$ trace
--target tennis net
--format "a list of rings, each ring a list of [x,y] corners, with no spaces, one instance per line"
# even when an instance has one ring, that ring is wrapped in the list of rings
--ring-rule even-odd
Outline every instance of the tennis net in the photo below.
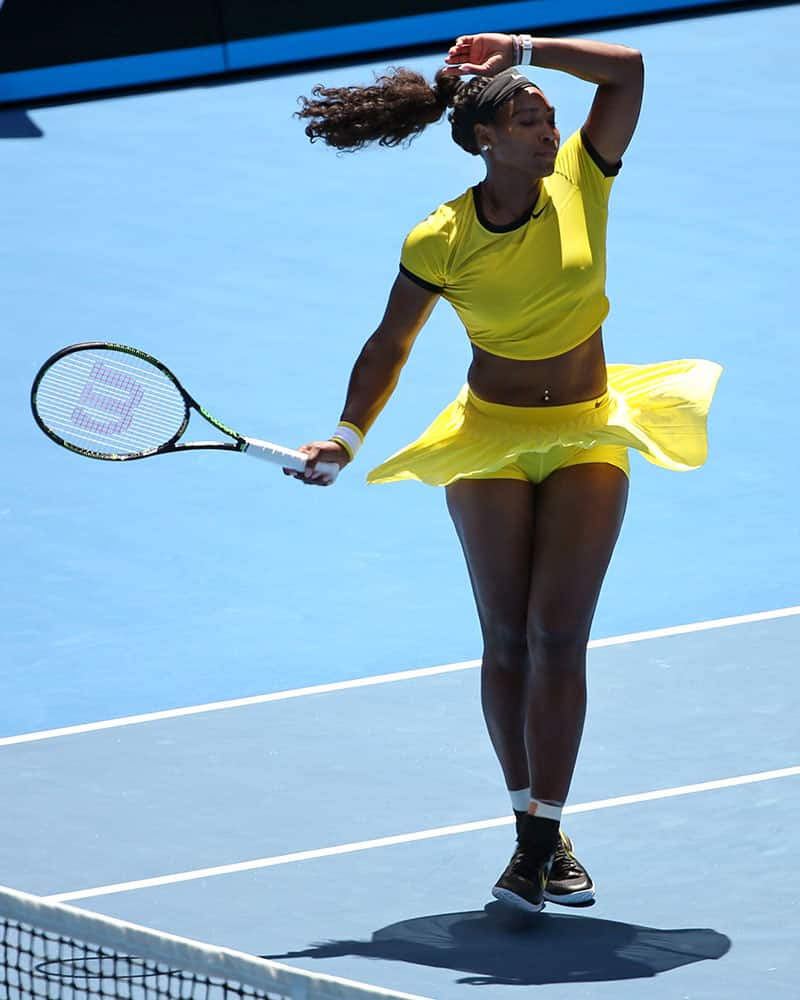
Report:
[[[379,989],[336,977],[306,972],[240,952],[168,934],[0,887],[0,1000],[370,1000],[423,1000],[427,998]]]

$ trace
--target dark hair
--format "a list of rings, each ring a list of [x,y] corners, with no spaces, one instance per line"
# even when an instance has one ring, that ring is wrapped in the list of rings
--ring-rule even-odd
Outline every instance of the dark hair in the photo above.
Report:
[[[304,130],[312,142],[321,138],[326,144],[341,150],[356,150],[376,141],[382,146],[395,146],[414,139],[428,125],[437,122],[448,108],[453,108],[448,116],[454,141],[473,156],[479,152],[474,133],[474,124],[493,120],[493,113],[478,110],[475,105],[476,98],[489,83],[490,77],[474,77],[468,81],[438,72],[432,86],[421,74],[399,66],[386,75],[377,76],[373,85],[329,88],[318,85],[312,88],[312,98],[300,97],[302,106],[296,117],[310,120]]]

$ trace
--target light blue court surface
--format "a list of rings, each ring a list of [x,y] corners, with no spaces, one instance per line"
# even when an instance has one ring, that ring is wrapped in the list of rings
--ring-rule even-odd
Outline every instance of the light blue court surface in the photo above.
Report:
[[[481,722],[473,667],[67,736],[10,742],[20,734],[473,660],[481,649],[467,578],[440,491],[413,484],[366,488],[365,471],[413,437],[454,396],[464,379],[468,346],[455,316],[442,304],[421,335],[395,394],[353,467],[329,490],[310,490],[238,455],[196,454],[121,465],[81,460],[46,441],[29,417],[28,394],[35,370],[57,348],[81,340],[110,339],[139,346],[168,362],[204,406],[244,433],[295,445],[330,432],[338,417],[351,363],[382,312],[404,234],[420,217],[480,178],[479,163],[455,148],[442,124],[409,148],[341,156],[307,142],[291,112],[315,83],[366,82],[382,63],[251,82],[184,89],[0,115],[0,173],[5,191],[0,276],[7,357],[0,380],[6,408],[6,475],[0,499],[3,646],[0,882],[158,927],[439,1000],[529,995],[572,998],[795,998],[798,839],[797,614],[592,648],[589,722],[573,789],[567,826],[600,886],[597,906],[570,914],[552,906],[534,927],[511,930],[483,906],[512,845],[507,806]],[[648,71],[644,115],[611,199],[608,360],[632,363],[705,356],[726,366],[710,421],[711,454],[703,471],[675,476],[635,458],[630,510],[595,620],[595,639],[798,606],[800,543],[797,515],[795,289],[800,81],[793,70],[800,6],[612,31],[605,36],[643,49]],[[536,71],[568,135],[583,119],[592,89],[565,76]],[[364,846],[368,842],[466,824],[469,830]],[[405,60],[432,75],[439,59]]]

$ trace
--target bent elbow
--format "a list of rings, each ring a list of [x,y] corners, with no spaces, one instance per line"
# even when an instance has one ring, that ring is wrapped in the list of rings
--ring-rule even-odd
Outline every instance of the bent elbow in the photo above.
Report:
[[[644,60],[642,52],[636,49],[629,49],[628,61],[632,71],[638,78],[643,78],[644,74]]]

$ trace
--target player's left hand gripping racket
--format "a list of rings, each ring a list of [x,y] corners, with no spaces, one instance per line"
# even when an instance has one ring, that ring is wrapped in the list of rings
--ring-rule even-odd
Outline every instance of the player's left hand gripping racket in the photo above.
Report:
[[[272,443],[243,436],[216,420],[193,399],[171,371],[157,359],[135,348],[103,342],[87,342],[66,347],[48,359],[36,375],[31,392],[31,405],[37,425],[55,442],[72,451],[90,458],[118,461],[138,459],[171,452],[207,449],[242,452],[298,472],[305,471],[306,456],[301,452]],[[179,441],[189,425],[191,408],[233,441]],[[314,475],[332,482],[340,468],[335,463],[317,463]]]

